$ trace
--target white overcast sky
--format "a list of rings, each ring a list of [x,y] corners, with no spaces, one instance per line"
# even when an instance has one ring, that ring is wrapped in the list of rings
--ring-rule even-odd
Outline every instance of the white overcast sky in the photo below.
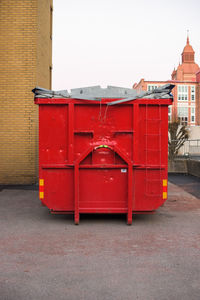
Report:
[[[194,49],[196,62],[200,65],[200,0],[127,0],[54,0],[53,23],[53,89],[55,90],[97,85],[104,87],[112,85],[132,88],[133,83],[138,82],[142,77],[146,80],[165,80],[170,79],[173,68],[177,66],[181,58],[181,54],[186,42],[187,30],[189,30],[190,42]]]

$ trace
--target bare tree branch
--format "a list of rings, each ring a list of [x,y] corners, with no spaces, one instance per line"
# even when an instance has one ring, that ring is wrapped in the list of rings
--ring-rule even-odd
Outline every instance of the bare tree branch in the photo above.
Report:
[[[179,149],[183,146],[186,140],[188,139],[189,135],[188,131],[185,125],[180,125],[180,121],[178,120],[169,123],[168,130],[168,145],[169,159],[173,160],[178,154]]]

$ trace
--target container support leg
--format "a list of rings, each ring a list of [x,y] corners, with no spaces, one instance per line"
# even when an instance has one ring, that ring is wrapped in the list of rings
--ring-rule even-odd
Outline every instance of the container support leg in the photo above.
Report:
[[[130,214],[128,211],[127,216],[127,225],[132,225],[132,211]]]
[[[79,216],[79,212],[78,215],[75,211],[74,217],[74,221],[75,225],[79,225],[79,221],[80,217]]]
[[[128,208],[127,219],[127,223],[128,225],[132,225],[132,210],[133,194],[133,181],[132,183],[133,175],[133,171],[132,164],[129,164],[128,175]]]
[[[79,164],[75,165],[74,176],[74,182],[75,202],[74,220],[74,222],[77,226],[79,223],[79,217],[80,219],[79,212],[79,165],[77,165]]]

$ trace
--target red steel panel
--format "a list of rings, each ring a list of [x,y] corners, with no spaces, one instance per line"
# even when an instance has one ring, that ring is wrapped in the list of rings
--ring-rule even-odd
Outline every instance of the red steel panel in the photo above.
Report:
[[[127,176],[128,173],[127,168],[121,169],[106,169],[81,169],[80,174],[80,189],[81,191],[79,205],[80,209],[88,209],[93,208],[97,210],[102,209],[107,209],[108,214],[113,209],[128,209],[127,197],[128,195]],[[88,189],[88,183],[90,183],[90,189]],[[116,190],[116,185],[118,187]]]
[[[108,107],[106,103],[115,99],[101,99],[103,103],[71,99],[51,99],[37,98],[34,103],[39,104],[39,176],[41,180],[40,193],[40,200],[54,213],[75,213],[75,223],[79,224],[79,213],[127,213],[127,224],[132,224],[132,214],[136,213],[153,212],[166,201],[167,195],[168,132],[168,106],[172,103],[172,99],[140,99]]]

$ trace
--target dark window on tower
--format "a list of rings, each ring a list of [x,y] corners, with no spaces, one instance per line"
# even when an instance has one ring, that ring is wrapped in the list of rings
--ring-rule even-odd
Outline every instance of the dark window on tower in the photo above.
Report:
[[[52,66],[49,66],[49,87],[51,90],[52,86]]]
[[[53,18],[53,8],[54,7],[50,6],[50,39],[52,39],[52,32]]]
[[[194,55],[192,53],[190,56],[190,60],[193,61],[194,59]]]

